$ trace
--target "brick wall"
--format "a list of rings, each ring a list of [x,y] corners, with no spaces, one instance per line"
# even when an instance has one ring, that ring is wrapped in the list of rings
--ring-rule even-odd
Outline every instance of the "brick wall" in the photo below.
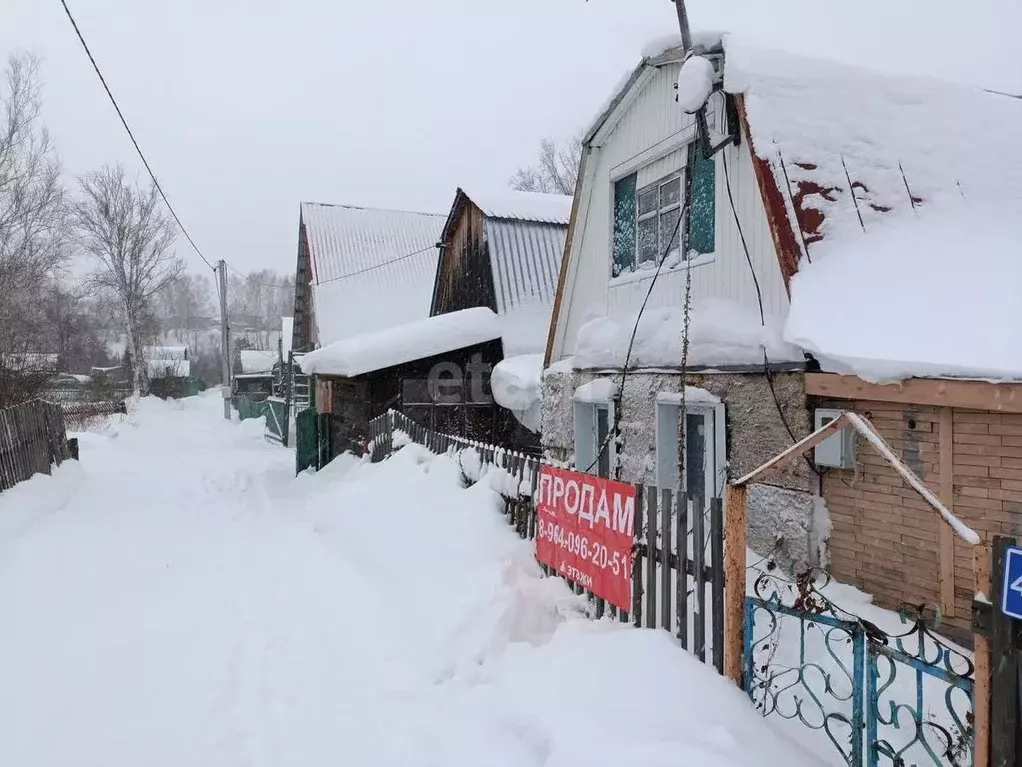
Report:
[[[904,603],[940,603],[940,522],[933,511],[861,437],[857,440],[856,470],[824,470],[822,489],[834,525],[829,542],[831,573],[840,580],[849,582],[874,595],[878,603],[892,608]],[[996,534],[1022,536],[1022,415],[958,409],[952,410],[953,479],[953,511],[986,539]],[[865,401],[831,400],[820,406],[851,409],[866,416],[899,456],[935,494],[940,495],[940,408]],[[955,615],[944,619],[950,627],[967,628],[974,592],[971,548],[955,539]]]

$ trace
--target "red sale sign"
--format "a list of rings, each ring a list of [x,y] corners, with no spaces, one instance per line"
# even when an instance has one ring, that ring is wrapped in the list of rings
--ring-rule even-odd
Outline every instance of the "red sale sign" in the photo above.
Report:
[[[632,555],[636,493],[634,486],[575,471],[560,469],[544,465],[541,469],[537,502],[536,557],[542,562],[552,567],[561,575],[583,586],[622,610],[630,610]]]

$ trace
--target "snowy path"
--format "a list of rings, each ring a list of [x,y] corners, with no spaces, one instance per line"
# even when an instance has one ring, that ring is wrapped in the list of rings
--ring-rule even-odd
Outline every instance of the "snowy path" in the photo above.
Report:
[[[378,467],[338,463],[316,477],[292,477],[292,453],[263,442],[256,424],[224,424],[215,397],[174,403],[148,402],[112,436],[82,435],[82,462],[20,485],[0,498],[0,764],[125,767],[137,765],[433,765],[812,764],[811,759],[756,716],[742,695],[672,645],[666,635],[579,619],[575,598],[554,580],[539,578],[528,545],[516,539],[493,509],[496,498],[482,483],[462,490],[455,466],[410,447]]]

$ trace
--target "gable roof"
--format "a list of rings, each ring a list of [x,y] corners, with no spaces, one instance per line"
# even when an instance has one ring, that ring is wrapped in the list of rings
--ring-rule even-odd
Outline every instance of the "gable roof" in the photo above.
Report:
[[[777,189],[760,189],[775,218],[788,220],[798,252],[790,254],[791,240],[779,244],[780,265],[787,281],[796,271],[800,258],[822,240],[876,233],[888,222],[936,201],[1022,200],[1022,145],[1015,138],[1022,123],[1022,99],[929,78],[895,75],[726,41],[725,90],[741,94],[747,131],[762,174],[761,181]]]
[[[743,127],[753,149],[758,181],[774,237],[779,266],[792,298],[785,338],[813,353],[825,369],[852,374],[879,383],[914,376],[965,376],[1001,380],[1022,378],[1022,352],[1005,331],[1022,323],[1018,301],[1000,286],[1022,283],[1022,265],[1013,254],[1022,235],[1022,146],[1015,137],[1022,128],[1022,99],[937,79],[891,74],[726,41],[725,89],[741,94]]]
[[[303,202],[300,213],[309,248],[315,326],[321,344],[332,343],[349,336],[375,330],[428,316],[438,253],[436,247],[445,220],[442,215]]]
[[[550,306],[554,299],[572,204],[572,196],[506,190],[492,191],[485,194],[469,193],[459,187],[443,230],[442,240],[446,241],[469,203],[474,204],[484,215],[484,233],[489,253],[497,313],[503,315],[517,308],[537,305]]]
[[[565,225],[569,223],[571,208],[571,195],[566,195],[519,191],[507,189],[499,190],[489,190],[484,193],[480,190],[471,190],[471,194],[460,187],[458,193],[466,195],[488,218],[496,218]]]

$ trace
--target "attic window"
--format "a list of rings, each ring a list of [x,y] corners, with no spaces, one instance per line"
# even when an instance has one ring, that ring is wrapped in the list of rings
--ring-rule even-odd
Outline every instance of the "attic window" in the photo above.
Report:
[[[699,255],[713,253],[715,248],[715,162],[713,158],[705,158],[694,141],[679,153],[679,160],[685,159],[683,166],[638,189],[637,182],[640,176],[650,177],[647,168],[641,169],[618,180],[614,185],[614,201],[612,277],[640,270],[654,270],[665,255],[669,264],[681,261],[682,244],[687,237],[689,258]],[[686,219],[681,221],[686,195],[691,201]]]

